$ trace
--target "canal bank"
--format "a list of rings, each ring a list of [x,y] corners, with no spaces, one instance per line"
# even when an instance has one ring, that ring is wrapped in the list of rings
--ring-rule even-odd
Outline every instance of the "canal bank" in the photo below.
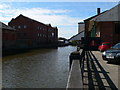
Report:
[[[23,47],[15,48],[17,47],[11,48],[3,48],[2,51],[2,56],[6,56],[11,55],[22,53],[28,52],[32,50],[39,49],[44,49],[48,48],[49,50],[49,48],[53,49],[57,49],[58,48],[58,44],[49,44],[47,45],[39,45],[39,47],[32,47],[34,48],[30,47]]]
[[[60,47],[57,49],[48,49],[34,50],[29,52],[9,56],[3,57],[2,67],[3,71],[2,76],[3,74],[3,87],[6,88],[64,88],[66,87],[69,71],[69,54],[74,51],[76,51],[76,47],[68,46],[66,47]]]

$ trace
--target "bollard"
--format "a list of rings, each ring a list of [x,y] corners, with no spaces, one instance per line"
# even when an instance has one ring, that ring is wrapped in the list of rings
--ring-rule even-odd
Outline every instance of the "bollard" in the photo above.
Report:
[[[69,68],[71,68],[71,65],[73,60],[81,60],[81,58],[80,52],[78,51],[74,51],[76,52],[72,52],[69,57]],[[80,63],[81,65],[81,61],[80,61]]]

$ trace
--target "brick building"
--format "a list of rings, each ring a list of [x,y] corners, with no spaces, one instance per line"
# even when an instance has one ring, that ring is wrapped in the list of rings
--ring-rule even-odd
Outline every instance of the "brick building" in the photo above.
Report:
[[[16,29],[17,29],[17,45],[22,48],[24,47],[27,48],[33,48],[37,47],[35,48],[45,45],[51,44],[55,44],[57,43],[58,33],[57,35],[58,31],[57,27],[52,27],[50,24],[48,25],[42,23],[27,17],[20,14],[19,16],[14,19],[13,19],[7,24],[10,26]]]
[[[85,20],[85,36],[88,37],[100,37],[103,43],[104,42],[111,42],[113,45],[120,42],[120,16],[119,12],[120,8],[120,4],[118,4],[118,5],[112,8],[111,9],[104,12],[100,13],[100,9],[98,10],[99,12],[98,14]]]
[[[16,47],[16,29],[13,28],[1,22],[0,23],[2,27],[2,33],[1,31],[2,35],[2,49],[4,50],[11,49],[15,49]]]

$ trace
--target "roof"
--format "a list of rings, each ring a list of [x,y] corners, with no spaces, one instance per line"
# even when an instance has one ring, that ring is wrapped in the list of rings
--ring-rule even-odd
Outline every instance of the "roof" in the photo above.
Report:
[[[120,3],[117,4],[119,5],[117,5],[112,8],[101,13],[97,15],[95,15],[89,18],[84,20],[84,22],[92,19],[92,20],[97,18],[97,21],[101,21],[99,20],[100,18],[102,22],[102,20],[105,21],[118,21],[119,19],[119,12],[118,12],[120,7]],[[110,16],[110,17],[109,18],[109,16]],[[99,18],[99,19],[98,20],[98,18]],[[114,18],[114,19],[113,20],[113,18]]]
[[[38,23],[40,23],[44,25],[47,25],[38,21],[25,16],[21,14],[19,16],[14,19],[21,17],[27,18],[28,19],[32,21],[34,21]]]
[[[43,24],[44,25],[49,26],[53,28],[51,25],[52,24],[45,24],[36,20],[32,19],[21,14],[19,16],[14,19],[13,17],[11,21],[16,19],[20,17],[23,17],[32,21]]]
[[[82,31],[77,34],[73,36],[68,40],[70,40],[82,33],[84,33],[84,31]]]
[[[85,21],[91,20],[92,19],[108,11],[108,10],[105,11],[99,14],[93,16],[84,20]]]
[[[0,23],[1,26],[0,27],[3,29],[13,30],[17,30],[1,22]]]
[[[46,25],[51,27],[51,24],[44,24]]]
[[[84,24],[84,22],[78,22],[78,24]]]
[[[120,4],[119,2],[117,5],[110,9],[105,12],[106,13],[101,14],[91,20],[93,20],[98,22],[105,21],[120,21],[119,17],[120,18],[119,14]]]
[[[53,28],[58,29],[57,27],[53,27]]]

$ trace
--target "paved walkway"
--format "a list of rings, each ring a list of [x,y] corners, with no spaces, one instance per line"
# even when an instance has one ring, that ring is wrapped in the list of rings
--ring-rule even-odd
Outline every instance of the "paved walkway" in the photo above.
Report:
[[[89,88],[90,90],[93,89],[91,90],[100,89],[104,90],[106,89],[117,90],[119,85],[118,84],[118,70],[120,69],[118,69],[120,66],[118,65],[112,64],[108,64],[107,61],[104,61],[101,56],[101,52],[95,51],[89,52],[91,51],[87,52],[89,51],[85,52],[85,57],[83,59],[83,63],[85,64],[82,64],[83,69],[81,70],[84,72],[83,75],[83,82],[84,88]]]

